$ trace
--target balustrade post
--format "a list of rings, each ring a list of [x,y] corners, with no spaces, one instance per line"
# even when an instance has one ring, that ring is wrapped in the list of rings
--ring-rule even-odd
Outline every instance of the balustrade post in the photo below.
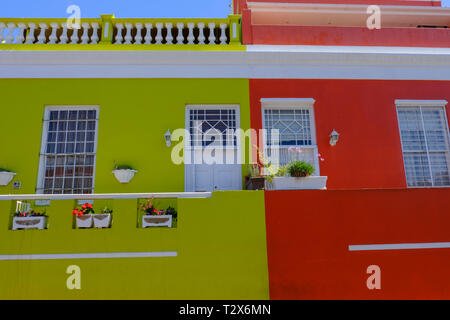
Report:
[[[95,22],[91,24],[93,30],[91,38],[91,44],[97,44],[99,40],[98,34],[99,24]]]
[[[202,22],[201,22],[197,24],[199,30],[198,43],[199,44],[205,44],[205,42],[204,42],[206,38],[205,38],[204,34],[204,30],[205,24]]]
[[[136,33],[134,40],[135,40],[134,44],[141,44],[142,42],[142,32],[143,24],[141,23],[136,23],[135,26],[137,30]]]
[[[82,23],[83,31],[81,39],[81,44],[88,44],[89,42],[89,34],[90,24],[88,23]]]
[[[28,44],[33,44],[35,40],[35,36],[36,24],[34,23],[28,23],[29,28],[30,28],[27,34],[26,39],[27,39],[25,43]]]
[[[152,40],[152,37],[151,33],[153,26],[153,24],[151,23],[145,23],[146,33],[145,38],[144,36],[145,44],[151,44]]]
[[[166,44],[172,44],[173,42],[172,30],[173,24],[171,23],[167,23],[165,24],[167,31],[166,40]]]
[[[58,40],[57,35],[57,31],[59,27],[59,24],[57,23],[51,23],[50,25],[52,30],[51,34],[49,38],[49,44],[56,44],[57,40]]]
[[[177,40],[177,44],[180,45],[184,44],[184,34],[183,36],[184,23],[177,23],[177,26],[178,32],[176,40]]]
[[[24,43],[25,39],[25,34],[26,24],[24,23],[18,23],[19,30],[18,34],[16,38],[16,43],[20,44]],[[0,32],[1,33],[2,33],[1,29]],[[0,41],[1,43],[1,38]]]
[[[157,33],[155,38],[156,42],[156,44],[161,44],[163,39],[162,34],[163,23],[156,23]]]
[[[113,39],[113,25],[114,15],[101,15],[101,20],[102,20],[101,24],[102,28],[100,44],[111,44]]]
[[[5,42],[7,44],[12,44],[14,41],[14,31],[16,27],[16,24],[14,23],[9,23],[7,24],[8,28],[8,33],[6,37]]]
[[[38,40],[37,44],[42,44],[46,43],[47,38],[46,37],[46,31],[48,28],[47,24],[45,23],[40,23],[39,26],[40,30],[41,30],[39,35],[38,36]]]
[[[229,26],[230,32],[230,45],[237,45],[241,44],[241,16],[239,15],[229,15],[228,19],[229,19],[230,23],[229,21],[230,28]]]
[[[133,24],[129,23],[126,23],[125,26],[126,32],[125,39],[125,44],[131,44],[131,43],[133,39],[131,33],[133,28]]]

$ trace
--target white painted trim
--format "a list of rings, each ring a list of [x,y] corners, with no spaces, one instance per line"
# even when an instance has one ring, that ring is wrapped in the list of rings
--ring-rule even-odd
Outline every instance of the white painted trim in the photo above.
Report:
[[[190,123],[190,111],[194,109],[208,110],[209,109],[234,109],[236,112],[236,128],[238,133],[240,133],[239,129],[241,128],[240,115],[240,105],[236,104],[189,104],[185,106],[185,129],[189,133]],[[188,139],[185,138],[184,164],[185,174],[184,188],[185,192],[194,192],[195,186],[195,168],[194,163],[187,164],[188,157],[192,157],[192,151],[201,149],[202,151],[203,147],[195,147],[193,148],[190,144],[190,138]],[[236,148],[223,147],[226,149],[237,149],[238,154],[236,159],[240,159],[242,155],[241,142],[240,136],[237,136],[237,144]],[[242,179],[239,179],[239,185],[238,190],[242,190]],[[239,167],[240,172],[239,175],[242,176],[242,169],[240,165]],[[193,162],[194,158],[189,160]],[[187,169],[191,167],[191,170]]]
[[[361,245],[349,245],[348,248],[349,251],[363,251],[386,250],[395,250],[418,249],[427,249],[446,248],[450,248],[450,242],[434,242],[430,243],[410,243],[388,244],[383,244]]]
[[[94,160],[92,182],[92,186],[93,194],[95,191],[95,182],[96,164],[98,141],[99,123],[100,111],[100,107],[96,105],[47,105],[45,106],[42,130],[41,146],[39,158],[38,174],[36,187],[36,191],[44,189],[45,171],[45,162],[44,160],[46,151],[48,132],[48,128],[47,123],[50,119],[50,111],[59,110],[96,110],[96,127],[94,141]],[[57,155],[55,152],[55,156]]]
[[[298,106],[303,105],[307,106],[311,106],[315,103],[315,99],[311,98],[262,98],[261,97],[260,102],[266,106],[273,105],[280,107],[290,106],[294,104]]]
[[[177,257],[177,251],[168,251],[166,252],[136,252],[114,253],[91,253],[69,254],[49,254],[9,255],[0,255],[0,261],[9,260],[51,260],[74,259],[94,259],[117,258],[137,258],[160,257]]]
[[[314,176],[320,176],[320,164],[318,154],[316,127],[314,107],[315,99],[313,98],[261,98],[261,107],[262,125],[262,129],[265,129],[265,122],[264,111],[267,109],[307,109],[310,111],[311,131],[311,138],[312,142],[311,146],[302,146],[302,148],[310,148],[314,149],[314,165],[315,171]],[[263,134],[263,146],[266,147],[266,134]]]
[[[121,193],[99,194],[24,194],[4,195],[0,195],[0,201],[3,200],[75,200],[80,199],[84,200],[107,199],[130,199],[153,198],[210,198],[213,194],[210,192],[182,192],[180,193]]]
[[[396,106],[412,106],[419,107],[417,106],[426,107],[426,106],[439,107],[445,106],[449,103],[445,100],[402,100],[396,99],[395,102]]]
[[[85,51],[0,51],[0,78],[228,78],[273,79],[374,79],[397,80],[450,80],[450,48],[404,48],[382,47],[330,46],[262,46],[247,46],[247,51],[212,52],[190,51],[97,51],[93,52]]]

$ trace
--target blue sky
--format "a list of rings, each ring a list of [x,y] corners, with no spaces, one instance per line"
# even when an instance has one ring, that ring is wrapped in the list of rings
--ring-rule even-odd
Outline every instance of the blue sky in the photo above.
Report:
[[[66,9],[69,5],[76,4],[81,8],[81,16],[86,18],[93,17],[98,17],[102,14],[113,14],[117,17],[143,17],[150,18],[171,17],[175,18],[182,17],[214,18],[226,17],[231,11],[230,4],[232,0],[3,0],[0,9],[0,17],[65,17],[70,15],[66,13]],[[450,8],[450,0],[443,0],[443,5]]]
[[[100,14],[113,14],[117,17],[126,18],[126,17],[155,18],[167,17],[174,18],[184,17],[213,18],[220,18],[228,16],[231,12],[230,4],[232,0],[1,0],[0,11],[0,17],[67,17],[66,9],[70,5],[78,5],[81,10],[81,18],[95,18],[100,16]]]

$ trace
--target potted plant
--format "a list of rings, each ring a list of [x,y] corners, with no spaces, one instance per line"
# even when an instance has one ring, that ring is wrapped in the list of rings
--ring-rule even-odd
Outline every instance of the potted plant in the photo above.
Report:
[[[131,166],[125,165],[116,165],[113,171],[112,172],[116,178],[120,183],[129,183],[134,176],[138,171],[133,169]]]
[[[41,230],[46,228],[47,222],[47,217],[45,211],[41,213],[36,211],[32,210],[28,212],[24,212],[20,210],[17,210],[13,218],[13,223],[12,230],[25,229],[37,229]]]
[[[9,184],[16,174],[16,173],[10,171],[2,168],[0,168],[0,185],[5,186]]]
[[[174,208],[170,207],[165,211],[156,209],[150,200],[148,200],[141,204],[140,209],[145,213],[142,217],[142,228],[152,227],[159,226],[166,226],[170,228],[172,227],[173,216],[178,214]]]
[[[260,166],[256,164],[252,164],[254,165],[249,165],[248,168],[249,174],[245,177],[245,181],[247,190],[263,190],[265,187],[265,178],[264,176],[260,174]]]
[[[75,208],[77,209],[73,210],[73,215],[77,216],[76,217],[76,224],[78,228],[91,228],[93,224],[93,219],[92,214],[96,213],[94,212],[92,204],[86,203],[81,206],[81,209]]]
[[[108,228],[110,227],[111,219],[111,215],[113,211],[107,207],[105,207],[102,211],[102,213],[97,214],[93,214],[93,219],[94,227],[97,228]]]

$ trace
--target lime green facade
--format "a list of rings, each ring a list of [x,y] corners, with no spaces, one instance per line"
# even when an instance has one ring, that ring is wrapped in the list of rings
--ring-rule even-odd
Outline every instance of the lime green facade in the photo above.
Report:
[[[44,111],[46,106],[73,106],[94,105],[99,107],[98,142],[95,176],[95,193],[129,193],[184,192],[184,164],[174,164],[171,159],[172,148],[178,143],[172,141],[172,147],[167,147],[164,138],[166,131],[185,127],[185,113],[186,105],[206,104],[224,104],[239,105],[241,126],[244,131],[250,128],[249,97],[249,85],[247,79],[0,79],[2,110],[2,118],[7,119],[0,128],[0,148],[2,152],[0,159],[0,167],[18,173],[13,180],[22,182],[21,189],[12,189],[13,183],[6,186],[0,186],[0,194],[34,194],[36,190]],[[112,173],[115,163],[130,165],[139,171],[129,184],[120,184]]]
[[[210,199],[178,199],[178,228],[137,228],[137,200],[113,200],[114,211],[111,229],[91,229],[87,230],[73,229],[72,211],[74,200],[52,200],[51,205],[47,210],[48,217],[48,230],[36,230],[14,231],[8,229],[14,201],[0,201],[1,216],[0,221],[0,255],[141,252],[177,251],[177,257],[167,257],[89,259],[0,261],[0,299],[269,299],[266,245],[264,195],[263,191],[224,191],[214,193]],[[80,289],[67,289],[67,279],[72,275],[65,272],[71,264],[80,267]]]

